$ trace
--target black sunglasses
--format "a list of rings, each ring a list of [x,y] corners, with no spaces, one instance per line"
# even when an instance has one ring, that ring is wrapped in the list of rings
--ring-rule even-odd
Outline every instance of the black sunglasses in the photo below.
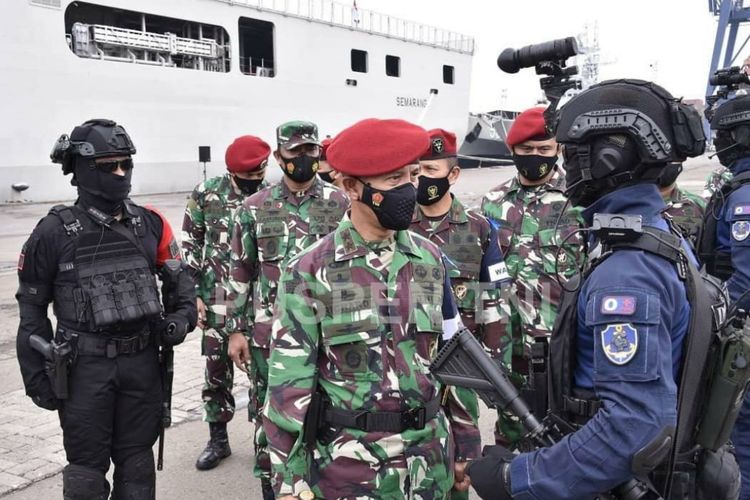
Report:
[[[118,169],[118,167],[125,171],[130,171],[133,167],[133,162],[131,158],[116,160],[107,160],[103,161],[95,162],[95,167],[100,170],[104,172],[111,173]]]

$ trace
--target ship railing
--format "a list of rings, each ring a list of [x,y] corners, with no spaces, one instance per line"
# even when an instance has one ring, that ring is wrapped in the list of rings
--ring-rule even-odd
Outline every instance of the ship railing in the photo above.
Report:
[[[217,0],[232,5],[241,5],[264,11],[277,12],[287,16],[296,17],[373,34],[436,47],[467,54],[474,54],[474,39],[470,36],[429,25],[403,19],[369,10],[357,8],[350,4],[345,4],[332,0]]]
[[[241,57],[243,58],[239,58],[240,69],[243,74],[264,77],[273,77],[274,73],[273,64],[271,63],[267,64],[264,58]]]
[[[219,48],[215,41],[208,39],[199,40],[179,37],[172,33],[158,34],[103,25],[90,25],[92,41],[97,44],[123,47],[154,52],[167,53],[174,55],[184,55],[214,59],[219,57]]]

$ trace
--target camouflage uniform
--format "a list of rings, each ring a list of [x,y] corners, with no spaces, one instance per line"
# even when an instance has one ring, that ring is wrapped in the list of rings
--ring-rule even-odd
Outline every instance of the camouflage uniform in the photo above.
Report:
[[[582,220],[579,208],[570,207],[560,216],[567,202],[564,195],[565,177],[558,167],[545,184],[533,187],[523,187],[516,176],[488,192],[482,200],[481,209],[483,215],[497,223],[501,249],[505,259],[509,275],[513,281],[508,301],[504,301],[510,317],[506,334],[512,339],[512,372],[517,383],[523,383],[523,375],[527,375],[531,347],[536,337],[547,337],[551,334],[560,302],[562,290],[556,278],[557,274],[563,282],[576,273],[582,242],[580,234],[570,235],[581,227]],[[521,431],[519,426],[512,424],[510,418],[501,418],[498,422],[497,441],[504,444],[516,441]],[[557,250],[565,240],[562,250]]]
[[[256,476],[261,477],[268,468],[264,461],[265,437],[261,429],[258,413],[263,404],[267,383],[268,361],[274,303],[281,271],[288,261],[308,246],[334,230],[343,217],[349,203],[345,193],[316,177],[310,188],[302,194],[291,192],[284,182],[279,182],[248,197],[236,213],[231,243],[230,276],[227,283],[228,312],[226,332],[243,332],[249,341],[251,354],[250,375],[253,385],[250,406],[251,419],[256,420],[256,455],[260,457],[255,468]]]
[[[195,188],[187,204],[182,227],[182,245],[184,257],[196,284],[196,293],[206,306],[206,327],[203,332],[201,355],[206,356],[205,379],[202,391],[203,409],[203,419],[207,422],[229,422],[234,415],[235,403],[232,393],[233,381],[233,365],[227,354],[227,335],[224,330],[226,307],[223,285],[229,271],[230,235],[234,213],[246,197],[231,183],[232,174],[227,174],[204,181]]]
[[[705,200],[709,200],[713,195],[716,192],[727,182],[732,181],[733,175],[727,167],[723,166],[719,166],[709,174],[706,180],[702,196]]]
[[[448,286],[439,248],[429,241],[408,231],[398,231],[390,242],[367,244],[347,219],[336,231],[291,262],[281,279],[270,365],[269,392],[264,413],[264,426],[267,430],[277,493],[283,495],[312,490],[318,498],[446,498],[453,485],[453,461],[477,457],[481,438],[466,409],[448,392],[443,400],[443,409],[420,430],[411,427],[401,432],[369,432],[347,427],[337,427],[319,433],[311,455],[303,442],[303,423],[315,384],[328,399],[331,407],[343,410],[396,412],[420,407],[439,398],[439,386],[427,368],[437,351],[443,329],[444,299],[455,315],[452,297],[443,295]]]
[[[663,196],[664,200],[667,205],[666,214],[668,214],[686,238],[695,246],[697,245],[697,239],[699,231],[702,225],[706,206],[706,202],[702,197],[681,189],[676,185],[670,196]]]

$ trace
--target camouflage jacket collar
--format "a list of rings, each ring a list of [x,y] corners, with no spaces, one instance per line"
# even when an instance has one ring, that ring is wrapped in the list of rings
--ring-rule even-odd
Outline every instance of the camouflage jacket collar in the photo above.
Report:
[[[364,256],[371,251],[360,234],[353,225],[348,214],[339,225],[334,234],[335,258],[335,262],[341,262]],[[396,251],[416,256],[420,255],[418,247],[409,231],[405,230],[395,232],[396,246]]]
[[[300,198],[310,197],[319,198],[323,196],[323,181],[316,175],[312,184],[308,190],[307,189],[301,197],[295,192],[291,191],[283,179],[274,185],[272,195],[274,199],[286,199],[299,197]]]
[[[565,189],[565,177],[560,166],[555,166],[555,168],[549,179],[543,184],[535,187],[538,188],[533,191],[537,193],[549,191],[556,191],[564,193]],[[517,175],[513,177],[513,179],[508,190],[508,194],[518,191],[522,191],[524,187],[520,182]]]
[[[452,197],[452,203],[446,216],[446,219],[452,224],[462,224],[470,221],[467,215],[465,206],[452,194],[449,195]],[[423,213],[419,205],[416,205],[412,222],[420,222],[428,218]]]
[[[244,197],[241,191],[235,185],[232,181],[232,174],[228,172],[222,176],[221,176],[220,180],[216,187],[216,192],[232,194],[238,197]],[[264,186],[262,184],[261,188]]]

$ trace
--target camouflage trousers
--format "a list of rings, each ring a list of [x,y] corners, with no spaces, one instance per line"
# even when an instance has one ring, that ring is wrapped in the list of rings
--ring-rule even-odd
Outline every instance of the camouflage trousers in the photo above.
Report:
[[[235,411],[235,400],[232,393],[234,378],[234,366],[228,355],[228,337],[223,333],[213,328],[209,328],[203,331],[202,348],[202,355],[206,357],[206,362],[204,374],[204,384],[202,390],[203,412],[203,420],[210,423],[226,423],[233,419]]]
[[[478,396],[473,390],[465,388],[450,387],[450,390],[455,391],[455,397],[466,409],[475,425],[478,426],[479,414]],[[468,500],[469,496],[469,492],[460,492],[452,489],[449,498],[452,500]]]
[[[356,429],[339,428],[323,442],[318,441],[313,455],[310,485],[317,498],[435,499],[458,498],[450,496],[454,480],[454,446],[448,421],[443,412],[441,412],[421,430],[411,429],[398,434],[386,433],[367,433]]]
[[[250,400],[248,409],[250,421],[255,423],[254,443],[256,460],[253,472],[255,477],[271,479],[271,465],[267,438],[262,425],[261,415],[265,401],[268,383],[268,361],[271,350],[252,346],[250,350],[251,357],[249,375],[251,381]]]

